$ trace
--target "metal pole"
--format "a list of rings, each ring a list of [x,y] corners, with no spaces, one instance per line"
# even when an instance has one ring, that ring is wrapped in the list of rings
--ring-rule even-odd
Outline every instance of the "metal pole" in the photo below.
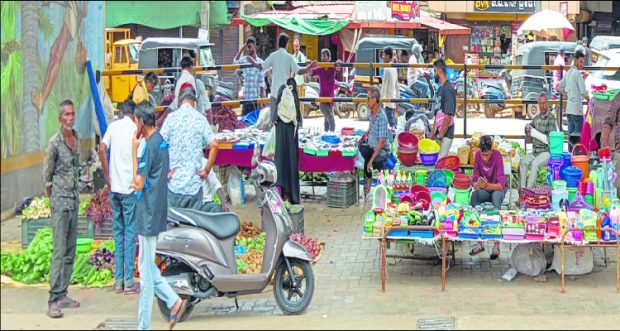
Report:
[[[464,102],[463,104],[464,108],[463,112],[464,124],[464,138],[467,139],[467,65],[465,62],[464,67],[464,89],[463,94]]]
[[[560,101],[558,115],[559,126],[558,127],[560,132],[563,132],[562,121],[562,113],[563,99],[563,95],[560,91]],[[560,66],[560,80],[564,79],[563,78],[563,66]]]
[[[374,86],[374,67],[372,61],[370,64],[370,85],[371,87]]]

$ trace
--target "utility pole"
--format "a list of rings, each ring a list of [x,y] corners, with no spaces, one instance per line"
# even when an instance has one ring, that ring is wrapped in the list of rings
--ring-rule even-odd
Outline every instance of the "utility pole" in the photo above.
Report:
[[[207,31],[207,39],[210,40],[209,25],[209,23],[210,1],[202,1],[202,8],[200,14],[200,28]]]

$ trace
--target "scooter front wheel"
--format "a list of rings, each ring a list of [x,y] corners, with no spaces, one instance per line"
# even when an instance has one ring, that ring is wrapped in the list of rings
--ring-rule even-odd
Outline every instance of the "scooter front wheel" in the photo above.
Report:
[[[308,307],[312,299],[315,283],[313,272],[310,263],[306,261],[295,259],[289,259],[290,268],[292,269],[292,276],[285,260],[282,258],[276,270],[274,285],[274,294],[276,302],[282,311],[286,314],[300,314]]]

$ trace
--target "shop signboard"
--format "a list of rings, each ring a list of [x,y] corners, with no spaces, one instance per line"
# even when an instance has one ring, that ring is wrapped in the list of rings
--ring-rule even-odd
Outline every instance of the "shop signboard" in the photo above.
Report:
[[[420,10],[419,1],[391,1],[391,14],[392,18],[402,21],[415,21],[415,22],[419,21],[420,15]]]
[[[477,12],[502,13],[535,13],[535,1],[474,1],[474,11]]]

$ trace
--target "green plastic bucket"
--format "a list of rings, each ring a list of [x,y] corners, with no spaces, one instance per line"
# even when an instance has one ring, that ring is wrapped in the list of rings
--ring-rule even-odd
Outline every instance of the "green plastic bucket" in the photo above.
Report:
[[[421,185],[425,185],[426,183],[427,178],[425,173],[416,173],[415,176],[415,183]]]
[[[455,194],[454,195],[454,201],[456,204],[463,205],[470,205],[470,189],[465,190],[459,189],[454,189]]]
[[[585,201],[591,205],[594,206],[594,197],[591,195],[585,195],[584,200]]]
[[[577,192],[577,188],[569,188],[571,187],[567,188],[568,194],[568,198],[569,202],[570,202],[574,200]]]
[[[554,131],[549,133],[550,141],[550,153],[553,155],[562,155],[563,151],[564,137],[564,133],[560,131]]]

